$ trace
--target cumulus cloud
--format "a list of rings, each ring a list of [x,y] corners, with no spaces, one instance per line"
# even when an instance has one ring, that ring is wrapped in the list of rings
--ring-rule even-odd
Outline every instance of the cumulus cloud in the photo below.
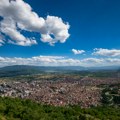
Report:
[[[47,18],[45,22],[46,22],[45,29],[46,29],[45,33],[43,30],[41,37],[43,37],[40,39],[44,42],[48,42],[52,45],[58,41],[61,41],[59,42],[64,43],[69,36],[70,36],[68,32],[69,27],[70,27],[68,23],[65,24],[61,18],[53,16],[47,16]]]
[[[4,36],[0,33],[0,46],[2,46],[3,45],[5,40]]]
[[[118,64],[119,66],[120,62],[120,59],[118,58],[108,58],[106,61],[110,63],[115,63],[117,65]]]
[[[80,61],[83,61],[81,62],[94,63],[103,63],[104,61],[104,59],[100,58],[86,58]]]
[[[107,49],[99,48],[95,48],[93,54],[94,55],[106,56],[111,57],[119,57],[120,55],[120,50],[116,49]]]
[[[41,34],[41,40],[42,42],[46,42],[52,45],[59,41],[59,42],[64,43],[66,40],[70,35],[68,32],[69,28],[70,27],[68,23],[64,23],[62,19],[58,17],[54,16],[49,16],[49,15],[45,18],[37,16],[39,15],[33,11],[30,5],[26,3],[22,0],[0,0],[0,15],[3,19],[0,22],[0,32],[4,34],[9,37],[10,40],[8,42],[14,44],[25,46],[29,46],[35,44],[37,44],[37,42],[35,39],[26,37],[22,33],[23,30],[29,32],[36,32]],[[1,45],[3,43],[1,42],[0,42]],[[8,41],[4,41],[6,42]]]
[[[72,51],[75,55],[84,53],[85,51],[84,50],[80,50],[72,49]]]
[[[0,57],[0,66],[15,65],[30,65],[45,66],[64,66],[69,65],[67,66],[71,65],[80,64],[80,60],[73,59],[62,57],[64,56],[34,56],[36,57],[27,58],[15,57],[11,58],[5,57]]]
[[[29,65],[44,66],[78,66],[93,67],[97,66],[97,67],[101,66],[105,66],[120,65],[120,58],[91,58],[77,59],[69,58],[61,56],[36,56],[28,58],[14,57],[13,58],[7,57],[0,57],[0,67],[11,65]]]

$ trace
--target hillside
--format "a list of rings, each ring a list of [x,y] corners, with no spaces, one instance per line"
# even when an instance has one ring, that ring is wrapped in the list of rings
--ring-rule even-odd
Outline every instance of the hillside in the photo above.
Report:
[[[1,68],[0,69],[0,77],[7,77],[14,76],[23,75],[36,74],[46,72],[55,72],[66,71],[70,71],[79,70],[77,71],[81,70],[85,70],[85,68],[83,67],[73,67],[75,66],[68,67],[70,66],[64,67],[52,67],[46,66],[48,67],[42,66],[35,66],[21,65],[16,65],[12,66],[8,66]]]
[[[9,66],[1,68],[0,69],[0,77],[6,77],[15,76],[22,75],[35,74],[43,72],[39,67],[33,66],[18,65],[17,65],[13,66]]]
[[[21,65],[15,65],[13,66],[8,66],[0,68],[0,77],[9,77],[23,75],[29,75],[42,73],[49,72],[59,72],[57,73],[63,72],[61,73],[65,72],[69,73],[73,72],[72,73],[74,72],[80,74],[86,73],[84,74],[86,75],[90,73],[94,74],[98,73],[97,74],[105,73],[103,74],[107,73],[108,74],[112,72],[110,71],[114,71],[112,73],[116,72],[116,70],[117,72],[119,68],[118,66],[114,66],[100,67],[90,67],[74,66],[57,66],[55,67],[51,66],[53,67],[49,66],[37,66]]]
[[[98,107],[82,109],[78,106],[70,106],[58,107],[47,105],[38,104],[38,103],[30,101],[31,100],[25,100],[9,98],[0,98],[0,120],[109,120],[120,120],[120,108],[118,107]]]

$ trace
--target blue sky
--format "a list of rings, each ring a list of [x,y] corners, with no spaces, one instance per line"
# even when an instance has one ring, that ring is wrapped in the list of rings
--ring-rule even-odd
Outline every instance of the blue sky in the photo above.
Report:
[[[32,37],[36,40],[37,44],[26,45],[14,44],[10,42],[7,42],[11,39],[7,32],[0,31],[2,37],[4,37],[4,44],[1,45],[0,50],[0,56],[3,58],[7,57],[12,58],[14,57],[31,58],[35,56],[63,56],[67,58],[76,59],[78,60],[91,58],[104,59],[102,58],[109,59],[117,59],[118,61],[117,65],[120,61],[120,1],[118,0],[24,0],[23,4],[24,3],[25,3],[29,4],[34,12],[39,16],[45,19],[48,15],[51,16],[56,16],[62,19],[62,21],[66,26],[68,21],[70,26],[71,27],[66,29],[67,32],[67,29],[70,36],[66,38],[64,43],[60,43],[60,40],[54,43],[54,46],[49,44],[49,42],[44,42],[40,40],[41,38],[41,33],[37,32],[32,29],[33,31],[28,32],[27,30],[20,30],[20,33],[27,37],[27,38]],[[2,14],[2,12],[7,11],[3,5],[3,9],[1,13],[0,12],[1,20],[2,20],[6,18],[6,14]],[[15,2],[20,0],[15,0],[17,1],[11,1],[10,4],[14,3],[14,4],[13,8],[15,6]],[[71,50],[74,49],[79,53],[77,54]],[[80,51],[83,50],[85,51],[82,53],[77,51]],[[98,48],[95,50],[93,49]],[[114,64],[109,64],[112,65]]]

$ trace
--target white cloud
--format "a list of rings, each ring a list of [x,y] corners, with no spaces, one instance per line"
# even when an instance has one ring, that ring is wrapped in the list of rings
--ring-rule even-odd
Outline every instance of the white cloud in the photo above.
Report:
[[[75,55],[84,53],[85,51],[84,50],[80,50],[72,49],[72,51]]]
[[[69,65],[67,66],[72,65],[79,64],[80,62],[80,60],[66,58],[62,56],[34,56],[36,57],[26,58],[15,57],[11,58],[5,57],[0,57],[0,66],[15,65],[30,65],[45,66],[64,66]]]
[[[3,46],[5,40],[4,36],[0,33],[0,46]]]
[[[100,58],[86,58],[82,60],[82,62],[93,63],[100,63],[104,62],[104,59]]]
[[[59,42],[64,43],[69,36],[68,30],[69,28],[69,24],[68,23],[64,24],[61,18],[53,16],[47,16],[46,22],[46,26],[45,26],[47,30],[46,29],[45,33],[43,33],[41,37],[42,37],[42,41],[45,42],[49,42],[51,45],[57,42],[57,41],[61,41]]]
[[[22,0],[16,0],[12,1],[8,0],[0,0],[0,16],[4,18],[2,19],[4,20],[0,21],[0,32],[4,33],[5,35],[10,37],[11,41],[10,39],[9,43],[25,46],[29,46],[34,44],[38,44],[36,40],[32,38],[28,38],[21,33],[22,30],[29,32],[36,32],[41,34],[41,41],[49,43],[51,45],[59,41],[59,42],[64,43],[66,40],[70,35],[68,32],[69,27],[70,27],[68,23],[64,23],[62,19],[58,17],[53,16],[49,16],[49,14],[46,18],[40,17],[39,17],[37,13],[33,12],[33,11],[30,5],[26,3]]]
[[[109,58],[105,61],[108,61],[110,63],[115,63],[117,65],[118,64],[119,66],[120,62],[120,59],[118,58]]]
[[[95,49],[94,50],[93,55],[107,56],[110,57],[119,57],[120,55],[120,50],[116,49],[105,49],[101,48],[97,48]]]
[[[14,57],[13,58],[7,57],[0,57],[0,67],[11,65],[29,65],[44,66],[78,66],[93,67],[106,66],[110,66],[115,65],[120,66],[120,58],[90,58],[78,59],[68,58],[61,56],[35,56],[33,57],[28,58]]]

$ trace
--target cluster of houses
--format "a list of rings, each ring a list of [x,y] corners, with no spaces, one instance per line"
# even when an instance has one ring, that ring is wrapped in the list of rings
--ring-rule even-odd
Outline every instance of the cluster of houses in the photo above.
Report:
[[[0,96],[5,97],[17,97],[25,99],[31,99],[38,102],[45,104],[48,104],[56,106],[73,105],[79,105],[84,108],[93,106],[97,106],[101,104],[101,92],[102,92],[101,88],[97,87],[98,84],[102,84],[107,82],[104,80],[98,80],[85,77],[87,78],[82,79],[79,81],[74,81],[74,83],[71,79],[69,82],[65,80],[61,81],[46,81],[48,80],[40,81],[41,80],[28,82],[27,81],[23,81],[15,82],[17,81],[1,82],[0,85]],[[115,81],[114,81],[115,83],[117,82]]]

